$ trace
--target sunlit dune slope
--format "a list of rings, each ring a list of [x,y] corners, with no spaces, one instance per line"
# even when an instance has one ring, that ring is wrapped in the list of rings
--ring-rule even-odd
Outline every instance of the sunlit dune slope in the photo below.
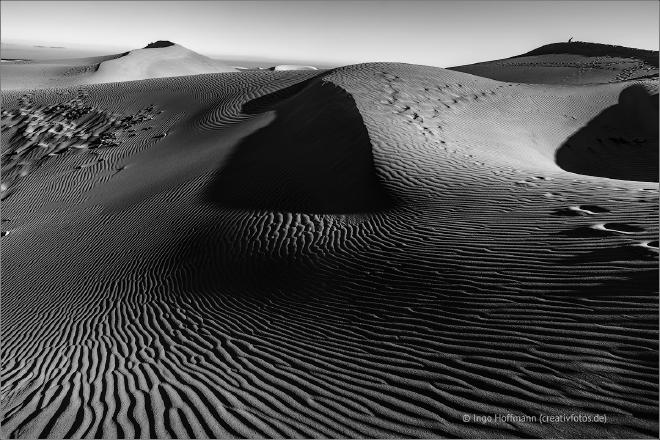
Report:
[[[3,63],[0,67],[1,78],[0,83],[3,90],[66,87],[89,84],[129,81],[156,78],[223,72],[236,72],[237,70],[218,61],[199,54],[182,46],[169,42],[162,42],[124,53],[102,57],[37,61],[23,61]]]
[[[177,44],[167,46],[149,47],[131,51],[123,57],[101,63],[98,69],[92,77],[91,82],[98,83],[138,80],[152,78],[168,77],[223,72],[236,72],[235,68],[224,65],[220,62],[199,54]]]
[[[527,53],[509,58],[455,67],[451,69],[502,81],[547,84],[567,84],[571,85],[605,83],[654,77],[658,77],[658,52],[647,50],[576,41],[569,43],[556,43],[543,46]]]

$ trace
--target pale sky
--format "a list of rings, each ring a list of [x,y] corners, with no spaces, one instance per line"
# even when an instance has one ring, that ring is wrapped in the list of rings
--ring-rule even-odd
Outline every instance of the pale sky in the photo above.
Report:
[[[404,62],[445,67],[509,57],[552,42],[565,41],[570,37],[579,40],[658,50],[659,30],[659,1],[338,1],[42,1],[15,1],[1,0],[0,5],[1,19],[0,38],[3,42],[28,41],[43,44],[116,48],[121,51],[144,47],[149,42],[161,39],[170,40],[205,55],[233,59],[278,59],[296,62],[318,62],[338,65],[374,61]]]

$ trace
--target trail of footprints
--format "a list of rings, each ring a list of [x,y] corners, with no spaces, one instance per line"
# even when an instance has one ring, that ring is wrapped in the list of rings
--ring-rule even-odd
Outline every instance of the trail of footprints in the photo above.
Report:
[[[563,235],[570,237],[628,237],[634,239],[636,234],[646,231],[644,228],[623,222],[599,222],[588,225],[584,225],[565,231]],[[571,217],[592,217],[610,213],[609,209],[596,205],[585,204],[583,205],[573,205],[566,208],[561,208],[554,211],[552,215]],[[658,253],[658,240],[643,240],[630,244],[634,247],[642,247],[656,254]]]
[[[428,140],[442,130],[442,125],[439,121],[442,113],[463,102],[478,101],[497,94],[494,90],[484,90],[463,94],[457,93],[457,89],[463,89],[463,84],[446,84],[420,88],[420,96],[412,96],[408,93],[403,92],[396,87],[396,83],[402,83],[403,79],[397,75],[383,71],[381,75],[386,81],[387,97],[378,101],[383,105],[394,106],[393,113],[407,118],[408,123],[415,125]],[[566,231],[565,235],[571,237],[591,237],[626,236],[633,238],[636,233],[644,232],[643,228],[619,222],[600,222]],[[596,216],[611,212],[607,209],[596,205],[584,204],[558,209],[552,214],[559,216],[579,217],[586,216]],[[534,176],[514,182],[517,185],[527,187],[537,187],[545,181],[550,181],[553,177],[545,176]],[[653,241],[639,241],[631,246],[641,246],[657,252],[657,240]],[[440,101],[441,105],[435,103]]]
[[[387,97],[378,101],[382,104],[393,106],[393,113],[406,117],[409,123],[417,127],[425,137],[430,138],[436,135],[438,131],[442,131],[443,127],[440,119],[442,112],[468,102],[481,101],[495,95],[495,90],[479,90],[467,92],[467,88],[463,93],[464,85],[459,83],[453,84],[446,84],[418,88],[419,94],[414,95],[396,88],[396,83],[403,83],[403,79],[397,75],[383,71],[381,75],[386,81],[386,89]],[[414,110],[411,105],[416,106]]]
[[[393,113],[407,118],[407,122],[416,126],[428,140],[442,131],[441,116],[443,112],[463,103],[483,100],[496,94],[495,90],[484,90],[467,93],[457,93],[464,88],[462,84],[444,84],[433,87],[424,87],[419,89],[420,95],[412,95],[399,89],[396,85],[405,81],[399,76],[382,70],[381,75],[386,81],[386,89],[387,97],[378,101],[382,104],[394,107]],[[629,236],[633,238],[636,233],[644,232],[643,228],[619,222],[603,222],[592,224],[588,226],[581,226],[566,232],[567,237],[588,237]],[[552,214],[559,216],[596,216],[611,212],[607,209],[596,205],[584,204],[558,209]],[[514,182],[517,185],[527,187],[537,187],[545,181],[549,181],[554,178],[547,176],[534,176]],[[657,251],[657,240],[647,241],[636,242],[633,246],[640,246]],[[474,164],[484,164],[478,161],[472,160]],[[507,84],[500,87],[510,87],[514,84]],[[551,199],[555,195],[549,192]],[[473,155],[466,155],[473,160]],[[445,140],[439,142],[445,145]],[[435,104],[440,101],[441,105]]]

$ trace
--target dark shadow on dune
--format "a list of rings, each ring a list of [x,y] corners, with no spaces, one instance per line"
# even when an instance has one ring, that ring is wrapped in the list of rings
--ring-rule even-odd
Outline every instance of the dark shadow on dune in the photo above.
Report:
[[[648,268],[632,271],[622,271],[619,277],[602,283],[592,287],[576,289],[575,294],[585,298],[594,298],[609,297],[658,296],[658,272],[657,267],[654,269]]]
[[[645,229],[636,226],[623,223],[605,223],[604,225],[605,229],[598,229],[587,226],[580,226],[555,233],[554,235],[569,238],[593,238],[597,237],[620,236],[637,232],[641,232]]]
[[[550,214],[556,216],[577,217],[585,215],[587,215],[578,211],[572,210],[568,208],[560,208],[562,209],[557,209]]]
[[[658,94],[650,95],[642,85],[634,85],[622,90],[617,104],[605,110],[567,140],[556,152],[556,163],[563,169],[573,173],[624,180],[658,182]]]
[[[620,265],[621,269],[616,273],[616,277],[605,281],[595,286],[576,288],[575,293],[581,297],[631,296],[649,296],[658,294],[658,253],[649,248],[630,244],[631,245],[619,245],[601,248],[579,253],[561,260],[559,263],[568,267],[573,270],[589,272],[593,269],[584,269],[585,266],[596,265],[600,266],[604,264]]]
[[[658,261],[658,253],[646,247],[640,246],[626,245],[628,246],[619,246],[599,249],[579,254],[572,257],[564,261],[564,263],[577,264],[596,263],[620,261],[624,262],[637,261]]]
[[[622,266],[619,270],[606,279],[596,285],[588,286],[575,286],[573,295],[583,298],[623,297],[646,296],[653,296],[658,294],[658,253],[643,246],[625,245],[612,246],[579,253],[563,259],[557,263],[566,266],[566,272],[576,271],[588,273],[594,270],[588,266],[596,266],[609,265]]]
[[[313,83],[319,81],[320,76],[328,73],[324,72],[290,86],[286,87],[251,100],[242,105],[241,109],[242,113],[253,115],[276,109],[277,106],[282,104],[287,100],[292,98],[302,91]]]
[[[314,79],[248,102],[243,108],[244,113],[252,114],[267,111],[275,111],[275,120],[268,126],[245,138],[218,171],[205,193],[206,200],[221,206],[248,209],[325,214],[368,213],[385,209],[391,205],[389,197],[380,183],[374,166],[371,141],[361,115],[352,96],[343,89],[329,82]]]
[[[217,233],[205,228],[199,230],[176,243],[169,264],[176,269],[172,276],[176,279],[177,287],[203,296],[220,294],[243,299],[259,299],[280,296],[303,303],[312,300],[313,296],[301,294],[308,276],[316,280],[325,287],[317,267],[307,266],[285,250],[281,256],[274,256],[259,250],[257,245],[251,249],[243,248],[243,243],[230,237],[227,242],[221,241],[222,245],[208,237],[218,237]],[[243,215],[239,215],[239,222],[245,221]],[[233,248],[237,252],[227,252]]]
[[[404,299],[431,298],[434,292],[445,293],[458,290],[462,275],[454,268],[448,265],[439,266],[425,274],[419,262],[419,256],[412,254],[404,248],[371,249],[361,240],[348,240],[351,244],[345,249],[334,249],[332,234],[316,238],[316,244],[308,247],[297,247],[302,241],[299,233],[297,238],[290,232],[297,229],[294,215],[278,217],[284,222],[268,221],[269,216],[256,220],[261,215],[243,211],[236,211],[230,216],[224,216],[215,223],[196,227],[194,231],[173,240],[166,266],[175,269],[168,275],[176,281],[177,288],[197,295],[215,297],[222,295],[241,299],[262,300],[284,299],[301,304],[318,303],[321,297],[325,300],[333,299],[350,309],[352,304],[376,304],[384,310]],[[405,288],[414,283],[421,277],[425,277],[428,284],[425,288]],[[384,294],[391,291],[393,295],[391,304],[384,300]],[[290,228],[285,227],[288,218],[293,221]],[[387,264],[395,260],[397,265]]]

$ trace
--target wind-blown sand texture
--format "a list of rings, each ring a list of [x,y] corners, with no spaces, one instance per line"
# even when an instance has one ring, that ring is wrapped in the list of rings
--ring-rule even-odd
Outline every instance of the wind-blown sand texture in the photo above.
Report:
[[[390,63],[350,65],[329,71],[248,71],[32,91],[3,91],[2,142],[3,192],[2,215],[2,437],[151,437],[658,437],[658,134],[657,77],[584,85],[539,85],[503,82],[440,68]],[[464,414],[605,414],[608,423],[463,422]],[[621,110],[638,112],[641,118],[616,118]]]

